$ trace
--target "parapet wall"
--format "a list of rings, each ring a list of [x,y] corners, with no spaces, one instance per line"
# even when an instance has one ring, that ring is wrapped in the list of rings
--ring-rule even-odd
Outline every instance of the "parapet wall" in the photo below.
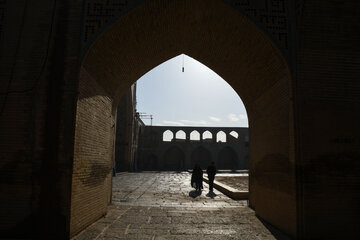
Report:
[[[194,127],[147,126],[142,128],[140,136],[140,146],[138,154],[138,164],[137,166],[139,170],[184,170],[193,168],[196,163],[200,164],[202,168],[206,168],[211,161],[214,161],[218,169],[248,169],[248,128]],[[173,135],[172,139],[164,140],[164,136],[167,132]],[[221,131],[225,137],[221,140],[216,136]],[[189,136],[198,134],[198,138],[194,139]],[[182,139],[177,135],[182,132]]]

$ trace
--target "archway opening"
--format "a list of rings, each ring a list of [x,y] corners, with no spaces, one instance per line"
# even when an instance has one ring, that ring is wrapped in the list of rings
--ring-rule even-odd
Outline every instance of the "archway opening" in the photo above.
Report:
[[[226,132],[220,131],[216,134],[216,142],[225,143],[227,142],[227,135],[224,133]]]
[[[218,168],[222,171],[236,169],[241,166],[242,171],[247,164],[240,164],[240,160],[245,161],[244,156],[248,156],[248,148],[242,147],[246,145],[242,138],[238,142],[238,132],[241,132],[243,136],[248,135],[248,125],[246,109],[239,96],[220,76],[206,66],[185,54],[181,54],[157,66],[140,78],[136,83],[137,89],[137,111],[143,113],[151,113],[153,123],[147,122],[144,127],[150,129],[144,132],[139,138],[155,142],[160,142],[155,137],[157,133],[166,129],[176,134],[174,140],[164,145],[160,144],[154,145],[154,148],[150,148],[151,142],[141,144],[138,151],[143,153],[139,154],[144,160],[148,154],[157,154],[160,162],[166,160],[160,155],[168,148],[176,146],[183,150],[187,159],[185,161],[185,169],[193,169],[192,162],[189,157],[196,147],[201,146],[211,150],[211,158],[216,159],[221,149],[227,146],[234,148],[238,157],[238,163],[234,163],[234,166],[222,165]],[[139,114],[142,119],[146,122],[148,114]],[[185,66],[182,73],[180,66]],[[231,138],[228,144],[226,138]],[[216,145],[221,143],[221,148]]]
[[[163,141],[166,142],[171,142],[173,140],[174,136],[173,132],[169,130],[166,130],[163,134]]]
[[[175,139],[173,140],[178,141],[185,141],[186,139],[186,133],[182,130],[180,130],[176,132]]]
[[[239,134],[235,131],[231,131],[229,135],[229,137],[232,137],[234,139],[238,139],[239,138]]]
[[[208,142],[213,140],[213,136],[211,132],[207,130],[203,133],[202,137],[204,142],[205,141]]]
[[[94,211],[90,212],[78,205],[71,205],[71,233],[76,233],[104,214],[111,195],[111,172],[113,161],[115,113],[121,97],[137,79],[155,66],[183,52],[194,57],[214,70],[226,80],[242,98],[248,110],[250,134],[249,138],[250,204],[259,216],[295,236],[296,228],[295,179],[293,150],[291,87],[290,80],[291,76],[288,66],[281,52],[269,37],[255,24],[245,16],[222,2],[215,1],[196,1],[189,5],[181,3],[181,8],[174,2],[162,7],[156,6],[156,1],[145,1],[137,8],[118,18],[103,31],[88,49],[82,61],[79,77],[79,95],[77,106],[71,202],[86,202]],[[179,9],[185,9],[183,17],[179,18]],[[97,178],[90,177],[95,171]],[[81,218],[87,220],[79,223]],[[103,196],[100,200],[95,196]]]
[[[190,135],[190,141],[200,141],[200,133],[197,131],[195,130],[191,132]]]
[[[211,154],[209,150],[201,146],[197,148],[191,153],[191,162],[193,167],[195,164],[199,164],[202,169],[206,169],[210,164],[213,159],[211,158]]]
[[[164,157],[165,161],[162,164],[162,165],[161,169],[167,171],[178,171],[183,169],[184,163],[184,154],[182,150],[180,148],[176,147],[170,147],[165,153]]]

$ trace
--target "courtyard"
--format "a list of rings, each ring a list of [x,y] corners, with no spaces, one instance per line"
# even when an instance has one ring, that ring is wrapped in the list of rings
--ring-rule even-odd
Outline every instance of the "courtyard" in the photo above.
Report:
[[[232,239],[290,239],[274,228],[261,221],[249,207],[246,200],[235,201],[215,189],[213,194],[209,193],[208,185],[204,182],[204,188],[200,195],[190,185],[190,172],[143,172],[141,173],[119,173],[113,180],[112,202],[106,215],[74,237],[73,240],[98,239],[110,240],[125,239]]]

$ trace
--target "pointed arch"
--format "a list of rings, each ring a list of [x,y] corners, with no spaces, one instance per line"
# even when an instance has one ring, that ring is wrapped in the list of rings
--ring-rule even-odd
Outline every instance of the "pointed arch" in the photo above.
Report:
[[[180,130],[176,132],[175,137],[175,141],[181,141],[186,140],[186,133],[182,130]]]
[[[184,18],[178,18],[178,1],[169,1],[166,7],[160,7],[158,1],[145,1],[137,8],[120,17],[102,31],[85,52],[80,68],[77,107],[73,169],[73,183],[76,184],[75,177],[81,174],[83,158],[93,163],[100,161],[98,155],[85,153],[80,149],[86,149],[87,144],[101,144],[111,150],[112,124],[116,107],[123,93],[138,79],[152,68],[181,53],[191,56],[212,69],[232,86],[241,98],[245,106],[251,110],[248,114],[251,144],[249,149],[250,163],[250,205],[256,209],[256,214],[294,236],[296,232],[296,194],[293,146],[293,105],[291,95],[292,84],[290,69],[283,54],[270,37],[247,17],[221,1],[210,0],[208,1],[191,1],[191,4],[184,4]],[[93,198],[96,194],[88,195],[89,205],[94,210],[92,218],[97,218],[104,214],[102,209],[106,209],[106,201],[100,203]],[[71,196],[71,202],[81,202],[86,191],[73,185]],[[108,151],[103,151],[102,165],[111,166],[112,156]],[[87,219],[81,209],[75,208],[71,212],[71,219],[77,216]],[[264,191],[262,183],[272,181],[272,186],[280,186],[280,189],[268,189]],[[91,222],[85,222],[78,226],[71,226],[71,233],[79,231]],[[110,189],[109,173],[99,184],[104,184],[104,189]],[[107,133],[100,135],[96,131],[90,132],[85,129],[96,129],[100,124]],[[262,199],[273,198],[271,207]],[[279,183],[285,179],[289,182],[286,188]],[[98,111],[98,102],[102,103],[103,113]],[[286,196],[274,194],[276,192],[287,192]],[[97,190],[97,195],[104,194],[103,190]],[[184,32],[193,37],[184,37]],[[96,123],[88,119],[97,119]],[[275,163],[265,165],[270,161]]]
[[[222,131],[219,131],[216,135],[216,142],[223,142],[223,143],[227,142],[226,133]]]
[[[201,146],[197,148],[191,153],[191,160],[192,166],[195,166],[195,164],[200,164],[200,165],[202,169],[206,169],[212,160],[210,151],[202,146]]]
[[[212,141],[213,139],[213,135],[210,131],[206,130],[207,131],[203,132],[202,137],[204,142],[205,141]]]
[[[195,130],[191,132],[190,135],[190,140],[193,141],[200,141],[200,133],[196,130]]]
[[[219,152],[217,162],[217,167],[220,169],[228,169],[235,170],[239,168],[239,160],[237,155],[235,151],[230,147],[225,147]]]
[[[164,155],[162,170],[178,171],[183,169],[184,165],[184,161],[185,155],[183,151],[178,147],[177,146],[173,146],[166,150],[166,151]]]
[[[167,130],[163,132],[163,136],[162,140],[165,142],[170,142],[174,139],[174,135],[172,131],[171,130]]]
[[[238,132],[234,131],[231,131],[228,135],[228,142],[235,142],[239,141],[239,136]]]

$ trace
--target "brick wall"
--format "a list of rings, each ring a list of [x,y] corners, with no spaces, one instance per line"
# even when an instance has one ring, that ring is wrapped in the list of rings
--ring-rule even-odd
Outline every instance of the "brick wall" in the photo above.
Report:
[[[131,86],[134,81],[159,64],[179,54],[184,53],[208,66],[222,77],[237,91],[247,108],[250,124],[250,170],[255,176],[250,175],[250,203],[255,209],[256,213],[276,226],[292,235],[296,234],[296,195],[292,131],[292,121],[291,82],[290,71],[283,54],[265,33],[238,11],[222,1],[167,1],[163,3],[152,1],[146,1],[124,15],[105,29],[88,50],[83,62],[83,65],[89,73],[97,79],[101,79],[100,85],[114,96],[114,101]]]
[[[71,180],[72,148],[72,133],[74,114],[74,99],[78,66],[77,62],[78,44],[74,44],[76,38],[74,32],[80,29],[79,1],[74,1],[70,4],[66,1],[0,1],[1,20],[0,61],[0,112],[0,185],[0,236],[39,238],[49,232],[54,232],[57,238],[64,238],[67,234],[70,188]],[[74,36],[69,39],[65,36]],[[71,7],[74,11],[68,11]]]
[[[75,234],[105,214],[107,210],[107,206],[110,201],[111,183],[111,177],[113,162],[113,149],[115,125],[115,119],[112,110],[112,100],[108,95],[86,71],[85,69],[81,69],[79,87],[79,98],[77,106],[74,159],[72,182],[71,209],[71,235]]]
[[[360,119],[360,44],[360,5],[358,1],[348,1],[344,2],[319,0],[321,1],[303,1],[302,10],[298,16],[298,38],[296,91],[297,95],[297,134],[299,170],[298,180],[299,186],[299,233],[306,239],[356,239],[360,233],[358,217],[360,213],[360,174],[360,129],[359,125]]]
[[[195,58],[220,74],[239,94],[247,107],[250,123],[250,192],[250,201],[258,215],[294,236],[295,227],[301,238],[329,238],[358,236],[359,194],[359,105],[359,22],[359,1],[298,1],[293,10],[296,26],[290,51],[295,56],[291,81],[283,53],[267,36],[238,11],[222,1],[145,1],[109,26],[89,48],[82,64],[80,95],[77,102],[78,79],[80,47],[80,35],[83,0],[50,1],[46,0],[4,1],[0,2],[1,27],[0,82],[1,95],[0,102],[3,112],[0,118],[0,167],[1,173],[0,232],[7,230],[27,236],[32,235],[26,231],[48,232],[55,231],[65,239],[70,230],[70,215],[72,235],[105,213],[109,198],[114,106],[133,82],[152,68],[170,58],[183,53]],[[284,1],[267,1],[269,9],[260,10],[253,4],[244,2],[247,9],[255,14],[264,12],[270,16],[260,16],[265,23]],[[297,182],[296,213],[298,217],[294,220],[294,156],[296,156]],[[282,21],[273,24],[281,29],[272,33],[282,39],[286,26]],[[87,203],[93,210],[85,213],[84,207]],[[293,113],[294,106],[295,124],[292,119]],[[288,13],[281,11],[282,17]],[[79,112],[75,115],[75,105]],[[9,90],[18,92],[8,94]],[[77,121],[75,134],[75,116]]]

